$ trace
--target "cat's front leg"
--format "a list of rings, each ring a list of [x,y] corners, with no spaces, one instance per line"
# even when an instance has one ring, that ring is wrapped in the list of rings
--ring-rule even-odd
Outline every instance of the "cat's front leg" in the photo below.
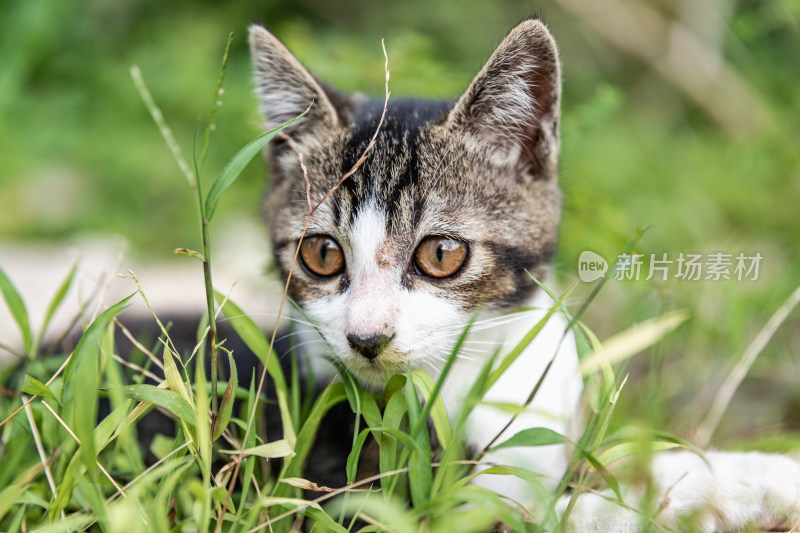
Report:
[[[643,523],[651,521],[671,531],[684,531],[689,523],[692,531],[709,532],[733,532],[752,527],[767,530],[780,527],[786,530],[800,526],[800,462],[787,456],[759,453],[707,452],[704,458],[689,451],[658,453],[651,464],[652,478],[655,487],[655,514],[650,519],[638,513],[643,507],[644,495],[628,489],[625,499],[627,507],[615,503],[609,495],[581,494],[568,519],[569,530],[584,533],[615,531],[628,532],[641,532]]]

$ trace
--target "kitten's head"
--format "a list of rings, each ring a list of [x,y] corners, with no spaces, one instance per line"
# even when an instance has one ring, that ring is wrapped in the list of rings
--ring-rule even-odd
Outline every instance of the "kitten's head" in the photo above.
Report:
[[[475,309],[506,310],[525,304],[537,288],[528,274],[541,278],[554,252],[560,200],[556,179],[560,85],[560,76],[556,45],[544,25],[535,19],[518,25],[503,41],[463,95],[454,102],[390,101],[383,126],[366,160],[312,215],[291,279],[290,293],[324,336],[332,354],[365,382],[382,383],[392,374],[429,365],[439,367]],[[361,157],[378,125],[384,102],[335,92],[312,76],[272,34],[255,25],[249,33],[258,93],[269,129],[295,117],[313,103],[307,115],[284,130],[293,142],[277,139],[270,146],[271,181],[265,208],[278,268],[287,277],[309,212],[304,173],[292,144],[300,150],[309,174],[311,203],[316,204]]]

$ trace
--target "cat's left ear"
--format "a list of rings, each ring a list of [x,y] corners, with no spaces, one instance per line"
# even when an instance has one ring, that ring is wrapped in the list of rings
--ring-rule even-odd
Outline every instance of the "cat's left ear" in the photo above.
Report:
[[[308,109],[306,116],[283,131],[302,143],[305,136],[312,137],[319,135],[321,129],[337,128],[340,124],[340,119],[331,99],[333,91],[327,91],[317,79],[309,73],[282,43],[263,27],[255,25],[250,27],[250,45],[258,96],[266,122],[267,129],[272,129],[296,117]]]
[[[513,29],[496,50],[449,114],[446,124],[453,128],[466,130],[476,135],[477,141],[486,147],[493,155],[511,163],[524,175],[535,179],[556,177],[559,146],[559,113],[561,86],[557,47],[553,38],[540,20],[527,20]]]

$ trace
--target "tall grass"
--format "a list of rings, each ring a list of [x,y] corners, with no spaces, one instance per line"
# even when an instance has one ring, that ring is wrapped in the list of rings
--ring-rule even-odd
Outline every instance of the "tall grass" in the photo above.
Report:
[[[367,393],[343,367],[338,367],[340,378],[306,401],[300,396],[301,375],[294,364],[287,376],[273,352],[275,330],[268,335],[223,292],[214,291],[211,266],[213,249],[207,233],[218,203],[244,167],[281,128],[270,131],[249,142],[230,160],[204,195],[201,176],[227,64],[224,58],[201,145],[189,165],[158,107],[150,95],[137,68],[132,69],[133,79],[197,200],[203,251],[176,250],[202,265],[207,306],[196,347],[189,353],[180,353],[155,310],[152,316],[161,334],[154,347],[137,346],[148,358],[144,367],[118,355],[114,333],[125,327],[116,319],[133,297],[147,299],[142,288],[105,310],[85,327],[73,352],[48,357],[42,348],[52,313],[61,306],[76,274],[73,268],[54,297],[43,324],[34,332],[22,297],[0,268],[0,290],[24,341],[15,364],[0,373],[5,394],[0,396],[0,529],[7,531],[174,531],[289,532],[306,526],[316,531],[380,531],[417,532],[485,531],[501,521],[516,531],[559,530],[582,491],[604,489],[605,497],[621,500],[621,483],[607,467],[621,458],[689,444],[673,436],[645,429],[607,435],[609,424],[626,381],[626,361],[676,327],[686,316],[667,313],[644,327],[623,333],[603,345],[580,320],[606,280],[601,280],[572,316],[565,304],[570,291],[553,297],[555,303],[517,346],[486,360],[458,412],[446,413],[439,392],[471,326],[466,327],[439,376],[431,376],[420,370],[394,376],[380,394]],[[497,435],[490,446],[474,455],[464,448],[465,425],[471,411],[556,312],[564,315],[570,324],[565,334],[575,334],[585,364],[589,412],[568,471],[554,494],[541,493],[534,507],[526,509],[470,482],[476,464],[489,467],[479,475],[516,476],[536,486],[538,475],[512,465],[485,464],[484,453],[506,447],[534,447],[569,441],[567,437],[543,428],[530,428],[514,435]],[[336,405],[348,403],[355,421],[352,448],[346,460],[346,486],[324,487],[304,477],[304,467],[323,417]],[[235,358],[214,333],[221,312],[265,369],[260,377],[238,383]],[[157,438],[149,449],[158,459],[148,465],[136,431],[145,416],[156,408],[176,421],[174,436]],[[282,427],[281,439],[267,438],[260,422],[268,401],[263,383],[267,374],[273,383]],[[358,479],[362,451],[373,439],[379,450],[376,475]],[[227,360],[229,381],[217,384],[218,358]],[[556,501],[572,489],[564,516],[555,514]],[[658,509],[644,506],[642,520],[647,523]],[[109,402],[109,413],[99,418],[100,402]],[[541,381],[531,389],[528,404],[535,398]],[[432,431],[441,449],[432,453]],[[205,356],[211,359],[207,378]]]

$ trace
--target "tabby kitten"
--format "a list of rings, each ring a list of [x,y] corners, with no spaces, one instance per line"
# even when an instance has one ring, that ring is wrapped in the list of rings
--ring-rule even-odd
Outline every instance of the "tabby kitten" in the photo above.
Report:
[[[555,41],[540,20],[529,20],[512,29],[461,97],[449,102],[390,100],[384,123],[364,164],[323,203],[311,218],[290,283],[290,293],[313,324],[303,331],[317,375],[333,374],[331,359],[342,363],[366,386],[379,391],[393,374],[423,368],[436,377],[472,315],[480,315],[441,393],[449,411],[455,412],[484,360],[499,347],[513,347],[552,304],[531,278],[544,279],[555,250],[561,199],[556,177],[559,148],[560,69]],[[249,32],[258,96],[269,129],[298,116],[313,102],[306,116],[283,131],[290,137],[270,144],[271,182],[265,208],[277,264],[285,279],[291,267],[308,212],[306,181],[296,150],[302,154],[310,181],[310,199],[315,205],[362,156],[379,123],[384,102],[336,92],[312,76],[274,36],[257,25]],[[800,466],[784,457],[710,454],[708,464],[689,454],[661,455],[654,466],[666,491],[687,470],[690,482],[677,483],[663,517],[708,506],[707,531],[737,527],[761,516],[765,524],[798,514],[796,501],[800,493]],[[556,315],[485,396],[486,401],[523,405],[551,359],[552,365],[532,405],[506,430],[505,437],[527,427],[547,427],[566,435],[582,389],[574,340]],[[597,496],[581,496],[571,524],[579,531],[638,531],[640,517]],[[504,449],[485,459],[541,472],[544,484],[552,486],[566,469],[566,446]],[[469,420],[467,440],[480,449],[510,421],[509,413],[479,405]],[[760,474],[763,483],[752,481],[726,501],[715,494],[722,482],[745,483],[745,465],[793,474],[783,492],[769,491],[773,479]],[[482,475],[476,481],[518,501],[531,501],[530,485],[515,477]],[[694,480],[708,490],[697,496]],[[743,502],[759,504],[740,513]],[[533,310],[510,314],[521,307]],[[692,485],[685,495],[679,488]]]

